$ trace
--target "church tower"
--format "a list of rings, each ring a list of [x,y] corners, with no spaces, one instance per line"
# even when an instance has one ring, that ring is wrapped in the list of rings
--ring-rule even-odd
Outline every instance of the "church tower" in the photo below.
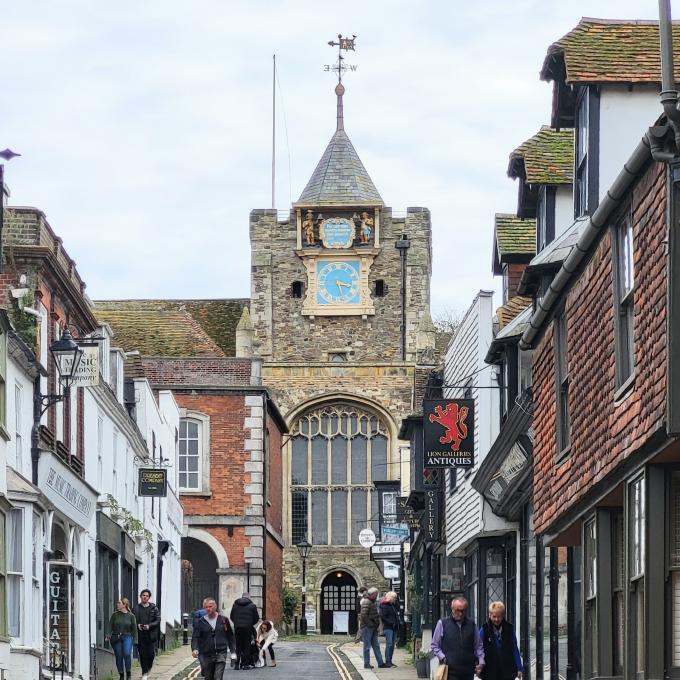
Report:
[[[429,209],[413,206],[397,216],[386,206],[345,131],[343,109],[344,85],[337,83],[337,128],[287,220],[278,220],[276,210],[256,209],[250,214],[252,353],[262,358],[262,383],[271,389],[291,431],[283,450],[283,505],[284,581],[297,591],[301,582],[301,564],[296,544],[307,539],[313,546],[307,562],[306,605],[309,624],[322,633],[333,633],[333,624],[347,623],[351,632],[356,629],[355,601],[356,587],[387,584],[367,550],[358,544],[359,531],[371,526],[380,541],[378,518],[380,509],[389,519],[399,494],[409,493],[408,447],[397,439],[401,419],[414,411],[421,388],[434,360],[430,315],[431,229]]]

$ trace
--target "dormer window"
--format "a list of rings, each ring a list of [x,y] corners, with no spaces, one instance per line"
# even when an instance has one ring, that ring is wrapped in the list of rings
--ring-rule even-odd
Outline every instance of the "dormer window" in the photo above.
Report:
[[[536,223],[537,247],[537,253],[541,251],[554,240],[555,234],[555,187],[551,186],[542,186],[539,191],[539,195],[537,204]]]
[[[575,127],[575,172],[574,199],[575,217],[580,217],[589,212],[589,158],[591,104],[590,99],[590,90],[586,87],[581,91],[576,108]]]

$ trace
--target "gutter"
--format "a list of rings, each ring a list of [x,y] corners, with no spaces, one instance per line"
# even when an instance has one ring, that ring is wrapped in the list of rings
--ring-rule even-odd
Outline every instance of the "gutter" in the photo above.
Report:
[[[531,318],[529,327],[522,336],[519,345],[522,350],[531,349],[541,329],[571,280],[573,275],[585,260],[592,246],[606,227],[613,212],[619,207],[626,197],[631,186],[638,177],[645,165],[651,160],[663,160],[657,157],[670,153],[664,150],[664,143],[669,125],[651,127],[641,140],[593,214],[588,221],[580,238],[565,260],[542,300],[538,302],[536,311]]]

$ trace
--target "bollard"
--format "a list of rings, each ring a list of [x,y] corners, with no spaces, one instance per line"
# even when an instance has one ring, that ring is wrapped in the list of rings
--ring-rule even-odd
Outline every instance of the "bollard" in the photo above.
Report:
[[[183,621],[182,644],[184,645],[189,645],[188,634],[188,613],[183,613]]]

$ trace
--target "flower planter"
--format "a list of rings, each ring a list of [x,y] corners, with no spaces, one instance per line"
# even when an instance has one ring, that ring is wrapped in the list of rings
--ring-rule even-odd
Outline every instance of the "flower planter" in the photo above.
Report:
[[[416,658],[416,670],[418,678],[429,678],[429,658]]]

